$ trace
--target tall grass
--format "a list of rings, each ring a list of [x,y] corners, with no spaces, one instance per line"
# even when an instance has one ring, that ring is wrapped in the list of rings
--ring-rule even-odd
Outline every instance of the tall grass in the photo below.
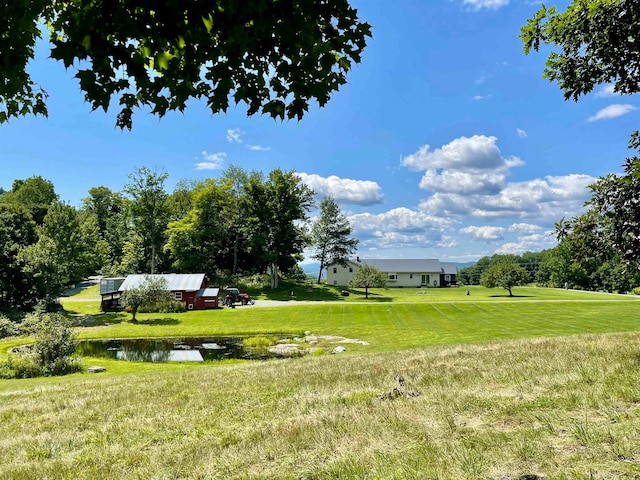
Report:
[[[387,479],[432,478],[444,479],[595,478],[640,478],[640,333],[512,341],[479,345],[439,347],[353,356],[328,356],[112,377],[84,376],[78,381],[25,385],[0,392],[0,479],[51,478],[174,478],[291,479],[378,478]],[[378,394],[393,388],[395,374],[404,375],[408,388],[422,392],[418,397],[378,400]]]

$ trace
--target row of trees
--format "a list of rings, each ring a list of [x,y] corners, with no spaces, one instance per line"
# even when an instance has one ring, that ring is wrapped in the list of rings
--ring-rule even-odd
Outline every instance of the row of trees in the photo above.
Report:
[[[343,262],[354,250],[358,240],[350,239],[351,227],[332,197],[321,202],[318,220],[310,225],[309,213],[314,204],[314,192],[293,172],[271,171],[268,175],[231,166],[219,178],[200,181],[180,181],[172,194],[166,191],[167,174],[143,167],[131,173],[121,193],[102,186],[91,188],[79,209],[60,201],[51,182],[40,177],[14,181],[11,189],[0,195],[0,307],[26,307],[41,299],[49,299],[59,295],[65,286],[97,273],[109,276],[136,273],[181,272],[203,272],[212,279],[221,274],[270,274],[272,287],[277,287],[280,275],[300,274],[303,249],[311,247],[323,269],[330,263]]]
[[[637,259],[625,259],[622,251],[617,249],[609,236],[618,234],[608,233],[607,229],[612,227],[613,220],[606,220],[596,215],[593,207],[586,213],[569,221],[562,220],[558,222],[556,234],[559,242],[556,247],[539,252],[527,252],[522,255],[496,255],[483,257],[474,265],[461,269],[458,274],[460,281],[468,285],[487,285],[487,273],[498,264],[511,264],[517,266],[523,275],[518,274],[520,284],[534,283],[541,286],[624,293],[632,290],[640,285],[640,271],[637,267]]]

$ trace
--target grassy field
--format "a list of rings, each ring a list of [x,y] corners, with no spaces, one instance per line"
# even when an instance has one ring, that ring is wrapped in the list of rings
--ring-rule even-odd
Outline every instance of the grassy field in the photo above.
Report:
[[[585,479],[640,478],[640,332],[640,302],[634,297],[531,288],[515,289],[516,298],[507,298],[502,291],[475,288],[466,296],[466,289],[427,290],[424,294],[410,289],[373,291],[372,302],[365,302],[358,293],[329,302],[294,304],[314,299],[297,292],[286,307],[246,307],[180,314],[142,314],[137,325],[126,314],[97,314],[95,292],[90,289],[64,301],[64,307],[79,314],[93,314],[103,325],[79,330],[82,338],[107,338],[283,332],[298,334],[306,331],[366,340],[370,345],[348,345],[345,354],[263,362],[210,365],[182,364],[149,364],[85,358],[85,364],[107,366],[107,374],[76,374],[61,378],[0,381],[0,479],[63,478],[193,478],[310,479],[355,478],[416,479]],[[422,394],[411,398],[377,398],[398,386],[393,376],[402,374],[408,382],[402,389]],[[2,352],[23,340],[0,342]]]

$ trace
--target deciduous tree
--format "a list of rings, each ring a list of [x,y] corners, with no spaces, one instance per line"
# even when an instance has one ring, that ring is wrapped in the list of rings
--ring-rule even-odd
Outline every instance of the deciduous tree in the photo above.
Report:
[[[159,303],[170,300],[170,294],[167,282],[165,278],[161,276],[153,276],[147,275],[141,283],[136,287],[125,290],[122,294],[120,301],[121,305],[127,309],[132,313],[132,321],[137,322],[136,315],[139,308],[144,305],[150,305],[155,303]]]
[[[50,56],[68,67],[81,65],[76,75],[86,100],[95,109],[107,109],[114,103],[118,105],[117,126],[131,129],[133,110],[144,106],[160,117],[170,110],[183,111],[191,98],[203,99],[213,113],[226,111],[230,103],[245,103],[249,115],[260,113],[281,119],[302,117],[313,99],[323,106],[340,86],[346,83],[346,74],[354,63],[359,63],[367,38],[371,36],[370,25],[359,21],[357,11],[345,0],[320,1],[316,0],[267,1],[261,0],[218,0],[212,3],[193,0],[168,0],[150,3],[137,0],[123,0],[116,2],[75,2],[64,0],[14,0],[4,3],[0,13],[0,22],[4,30],[0,40],[0,78],[7,79],[0,83],[0,124],[10,118],[28,114],[47,114],[46,92],[32,80],[26,68],[34,57],[36,40],[47,30],[52,47]]]
[[[158,258],[165,240],[165,233],[169,218],[169,211],[167,201],[168,195],[164,187],[164,183],[168,177],[167,173],[154,171],[147,167],[141,167],[129,175],[129,182],[125,185],[124,190],[130,197],[130,208],[136,233],[142,238],[144,251],[143,268],[151,273],[155,273]]]
[[[236,202],[230,190],[230,185],[221,181],[209,179],[196,188],[192,199],[193,207],[183,218],[168,225],[165,249],[171,252],[174,259],[174,264],[179,271],[191,273],[196,272],[203,272],[212,277],[216,274],[221,262],[221,256],[232,250],[233,235],[230,230],[234,221],[233,217]]]
[[[351,284],[352,287],[361,288],[365,288],[365,298],[368,299],[368,288],[387,288],[388,282],[386,274],[382,272],[374,266],[364,263],[357,268],[352,279]]]
[[[251,253],[263,270],[270,272],[272,288],[277,288],[279,272],[287,271],[300,260],[303,249],[308,243],[307,234],[304,223],[307,219],[307,213],[313,204],[313,191],[303,183],[294,172],[285,172],[277,168],[271,172],[264,182],[259,175],[252,175],[247,190],[245,209],[247,216],[247,230],[250,240]]]
[[[480,284],[488,288],[502,287],[508,291],[511,298],[513,295],[512,290],[514,286],[523,285],[527,284],[530,280],[529,276],[526,270],[514,261],[510,260],[501,260],[493,264],[483,272],[480,282]]]

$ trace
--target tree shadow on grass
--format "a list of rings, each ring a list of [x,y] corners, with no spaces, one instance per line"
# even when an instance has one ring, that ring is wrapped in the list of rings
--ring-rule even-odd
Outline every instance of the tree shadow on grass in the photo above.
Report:
[[[133,321],[129,322],[133,325],[148,326],[160,326],[173,325],[177,325],[181,323],[179,319],[173,318],[157,318],[153,319],[146,319]]]
[[[505,294],[501,295],[492,295],[488,297],[491,298],[538,298],[540,297],[529,295],[515,295],[509,296],[508,294]]]
[[[83,314],[73,310],[65,309],[65,313],[72,316],[73,323],[77,326],[91,327],[92,326],[99,326],[122,323],[127,320],[128,315],[123,312],[105,312],[97,314]]]
[[[368,298],[366,298],[366,294],[365,290],[361,290],[351,289],[350,292],[355,295],[359,296],[355,298],[351,297],[351,299],[357,301],[361,300],[366,301],[373,301],[382,303],[387,302],[392,302],[394,298],[379,293],[371,292],[371,290],[368,294]],[[346,298],[349,300],[349,297]]]

